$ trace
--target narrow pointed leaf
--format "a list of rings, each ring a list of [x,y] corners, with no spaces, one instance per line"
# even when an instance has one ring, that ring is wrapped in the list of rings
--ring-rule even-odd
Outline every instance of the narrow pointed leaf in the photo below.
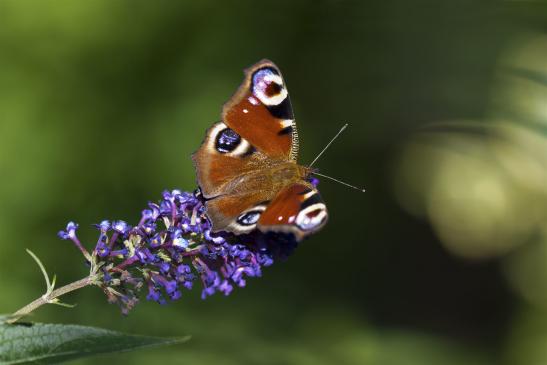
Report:
[[[99,354],[122,352],[148,347],[176,344],[185,341],[189,338],[162,338],[127,334],[99,328],[74,325],[35,323],[28,323],[4,324],[0,316],[0,364],[53,364]]]

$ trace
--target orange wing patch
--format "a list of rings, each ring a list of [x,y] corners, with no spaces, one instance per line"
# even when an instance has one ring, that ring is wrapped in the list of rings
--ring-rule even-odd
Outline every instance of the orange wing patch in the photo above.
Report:
[[[271,61],[263,60],[245,71],[245,79],[235,94],[223,107],[222,120],[231,128],[270,158],[286,161],[290,160],[295,161],[298,150],[298,138],[291,104],[284,81],[278,68]]]

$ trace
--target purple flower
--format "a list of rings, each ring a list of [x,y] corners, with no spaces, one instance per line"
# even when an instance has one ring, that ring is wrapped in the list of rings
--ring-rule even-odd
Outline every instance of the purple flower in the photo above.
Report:
[[[141,227],[144,233],[148,235],[152,234],[156,231],[156,227],[157,228],[155,223],[146,223],[141,226]]]
[[[112,224],[112,229],[117,232],[121,234],[126,234],[131,228],[127,223],[121,220],[117,220],[119,221],[113,221]]]
[[[158,233],[149,239],[149,244],[151,248],[156,248],[160,246],[162,242],[162,239],[160,234]]]
[[[271,255],[266,252],[260,252],[256,254],[258,264],[265,267],[271,266],[273,263],[274,262]]]
[[[176,282],[176,281],[172,280],[174,281],[167,281],[165,284],[165,289],[168,294],[172,294],[177,291],[178,286]]]
[[[152,300],[158,302],[159,302],[161,298],[161,294],[154,286],[150,285],[149,288],[149,292],[146,298],[148,299],[146,300]]]
[[[138,295],[142,287],[146,285],[148,292],[145,299],[163,304],[170,300],[176,300],[182,297],[182,291],[192,289],[195,283],[202,283],[202,299],[219,292],[225,295],[231,294],[235,287],[245,287],[247,278],[261,276],[262,268],[273,264],[276,257],[286,257],[295,246],[295,240],[281,235],[264,235],[258,232],[254,232],[248,235],[238,236],[226,232],[212,233],[210,223],[205,213],[205,208],[199,191],[194,193],[173,190],[162,192],[162,199],[157,203],[150,203],[142,212],[140,222],[134,227],[121,220],[104,220],[95,226],[100,232],[94,251],[96,259],[101,266],[99,282],[109,301],[119,305],[123,313],[127,313],[138,301]],[[59,238],[72,240],[90,261],[91,256],[80,243],[76,236],[77,224],[70,222],[64,231],[59,232]]]
[[[148,213],[149,216],[146,218],[149,219],[156,220],[160,214],[160,208],[158,204],[149,202],[148,205],[149,209],[147,210],[151,212]]]
[[[180,195],[180,191],[178,190],[174,190],[171,192],[170,192],[166,190],[162,194],[164,200],[168,201],[173,203],[178,195]]]
[[[78,229],[79,225],[73,222],[69,222],[66,227],[66,231],[59,231],[57,236],[64,240],[72,240],[76,238],[76,230]]]
[[[210,229],[206,229],[205,231],[204,229],[204,236],[206,240],[211,241],[216,244],[222,244],[226,242],[226,241],[223,237],[219,235],[212,235]]]
[[[179,273],[181,275],[187,274],[191,273],[191,269],[190,266],[183,264],[179,264],[177,268],[177,273]]]
[[[182,248],[183,249],[187,248],[189,244],[187,240],[183,237],[183,232],[181,228],[175,228],[172,233],[171,235],[172,245],[178,248]]]
[[[95,248],[95,253],[96,251],[99,257],[104,257],[110,254],[110,249],[107,244],[108,240],[108,236],[105,233],[101,232],[99,239]]]
[[[103,220],[98,224],[93,225],[100,230],[102,232],[107,232],[111,227],[111,225],[109,221],[107,220]]]
[[[183,293],[179,290],[175,290],[175,291],[169,294],[171,300],[176,300],[181,298],[182,294]]]
[[[233,288],[233,287],[229,282],[227,279],[223,280],[219,287],[219,291],[223,293],[223,294],[227,296],[228,295],[232,292]]]
[[[168,262],[163,262],[159,264],[160,271],[164,274],[168,274],[171,269],[171,264]]]
[[[127,248],[122,249],[109,252],[111,256],[120,256],[125,257],[128,253],[128,252]]]
[[[136,257],[140,260],[142,264],[150,264],[154,263],[158,261],[158,257],[156,255],[152,254],[150,250],[147,248],[140,248],[135,251],[135,257]]]

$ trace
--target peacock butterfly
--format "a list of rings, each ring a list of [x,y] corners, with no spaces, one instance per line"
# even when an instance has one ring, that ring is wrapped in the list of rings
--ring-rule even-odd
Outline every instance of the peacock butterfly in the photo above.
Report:
[[[223,106],[222,119],[207,130],[205,138],[200,147],[192,156],[200,189],[206,205],[206,213],[212,224],[212,232],[227,231],[237,234],[248,233],[256,229],[262,232],[279,232],[293,234],[297,241],[320,229],[327,221],[328,213],[317,189],[308,179],[313,169],[297,164],[298,136],[290,99],[282,76],[277,66],[269,60],[262,60],[246,70],[243,82],[229,101]]]

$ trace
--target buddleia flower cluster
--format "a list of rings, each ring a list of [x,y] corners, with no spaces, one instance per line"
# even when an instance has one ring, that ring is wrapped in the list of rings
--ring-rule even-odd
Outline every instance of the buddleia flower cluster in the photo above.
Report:
[[[88,251],[77,235],[78,224],[70,222],[64,231],[57,233],[60,238],[72,241],[84,256],[94,276],[93,284],[100,286],[110,302],[118,304],[125,315],[139,302],[139,292],[146,290],[146,299],[162,304],[181,298],[183,292],[197,285],[201,286],[201,295],[203,299],[217,292],[229,295],[235,287],[245,287],[247,278],[261,277],[263,267],[271,266],[275,260],[288,256],[296,246],[296,242],[289,236],[255,233],[239,236],[224,232],[216,234],[211,232],[211,224],[206,215],[204,203],[198,190],[192,193],[174,190],[163,192],[162,199],[157,203],[149,203],[147,208],[143,210],[139,222],[133,226],[121,220],[105,220],[95,225],[99,236],[92,253]]]

